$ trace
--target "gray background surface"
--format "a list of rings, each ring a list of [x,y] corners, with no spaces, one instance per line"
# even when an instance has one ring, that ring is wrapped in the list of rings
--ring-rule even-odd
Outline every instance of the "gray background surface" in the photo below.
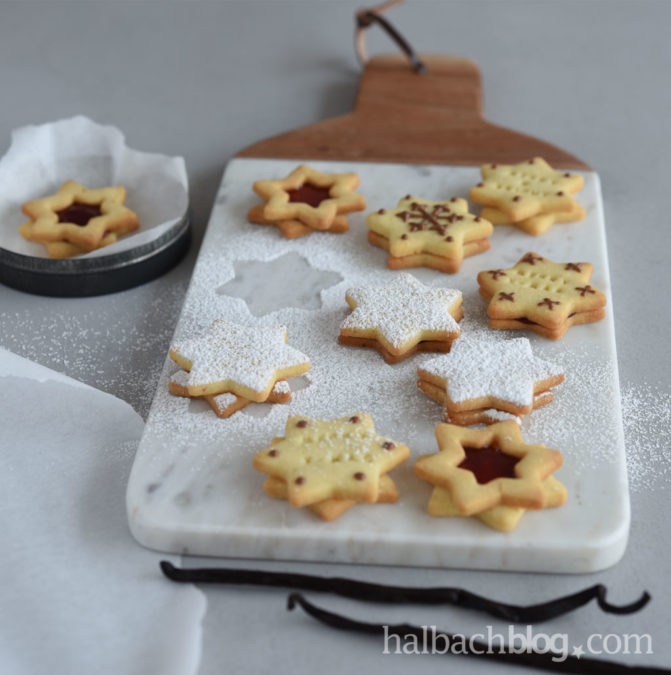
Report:
[[[239,149],[259,139],[352,109],[360,71],[352,47],[354,2],[112,2],[50,2],[0,2],[0,153],[7,149],[12,128],[82,114],[123,129],[130,147],[185,157],[189,174],[196,237],[187,259],[162,278],[127,292],[91,299],[48,299],[0,287],[0,346],[121,397],[146,416],[225,162]],[[388,15],[420,51],[463,55],[477,60],[482,70],[486,114],[489,120],[548,140],[582,157],[600,173],[607,224],[620,374],[623,388],[669,398],[671,371],[668,344],[671,305],[668,301],[670,231],[668,214],[671,99],[670,3],[598,0],[561,2],[502,1],[434,2],[411,0]],[[611,657],[636,664],[671,665],[671,646],[668,640],[670,548],[666,501],[670,482],[661,474],[645,490],[632,491],[632,526],[629,546],[622,563],[600,574],[578,577],[255,562],[252,566],[345,575],[397,584],[458,585],[516,603],[534,602],[599,582],[609,585],[612,602],[627,602],[646,587],[655,598],[643,613],[630,617],[606,616],[591,606],[536,630],[565,633],[578,645],[592,633],[650,633],[655,655]],[[459,672],[483,672],[482,666],[457,658],[383,655],[381,641],[328,631],[299,613],[287,614],[284,591],[210,588],[201,672],[343,672],[347,669],[431,672],[447,667]],[[508,626],[463,610],[369,607],[325,596],[318,602],[368,620],[435,625],[454,632],[481,632],[488,623],[507,634]],[[375,30],[368,39],[370,52],[393,51],[393,47]]]

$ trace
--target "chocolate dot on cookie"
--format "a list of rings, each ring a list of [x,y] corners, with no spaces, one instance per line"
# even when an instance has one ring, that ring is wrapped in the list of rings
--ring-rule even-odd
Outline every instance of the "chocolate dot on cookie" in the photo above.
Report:
[[[401,237],[401,239],[406,240],[408,239],[408,235],[404,233]]]
[[[456,202],[457,200],[457,198],[456,197],[452,197],[450,200],[450,202]]]
[[[296,478],[294,482],[297,485],[302,485],[304,484],[306,480],[305,477],[301,476],[300,476]]]
[[[477,184],[477,187],[484,187],[484,183],[482,182],[481,182]]]
[[[563,191],[559,191],[555,194],[558,196],[564,196],[564,192]]]
[[[359,416],[353,415],[355,416],[353,416],[349,418],[349,422],[355,424],[359,422],[360,420]]]
[[[269,456],[274,457],[278,456],[278,454],[279,454],[277,449],[271,449],[268,453]]]
[[[515,202],[517,202],[521,200],[521,196],[517,195],[515,195],[512,200]]]
[[[451,242],[454,240],[452,236],[449,235],[445,237],[445,239],[446,241]]]
[[[364,473],[362,472],[358,472],[354,474],[354,478],[357,480],[361,481],[365,480],[366,477]]]
[[[387,441],[382,444],[383,449],[390,450],[396,447],[395,443],[394,443],[390,441]]]
[[[382,208],[378,210],[378,214],[382,214],[381,215],[385,213],[386,212],[384,208]]]
[[[481,222],[481,219],[478,215],[476,218],[475,216],[474,222],[479,222],[477,223]]]
[[[296,425],[299,428],[305,428],[308,426],[308,422],[305,420],[301,420],[297,422]]]

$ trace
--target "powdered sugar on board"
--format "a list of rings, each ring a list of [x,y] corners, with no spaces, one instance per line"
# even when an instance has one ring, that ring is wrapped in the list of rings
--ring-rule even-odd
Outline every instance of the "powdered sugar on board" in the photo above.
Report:
[[[228,167],[192,279],[173,342],[190,339],[221,318],[244,325],[287,326],[290,344],[310,358],[309,386],[294,393],[291,403],[271,408],[263,418],[244,410],[221,420],[206,407],[168,393],[168,380],[178,366],[166,360],[130,480],[128,499],[131,528],[138,540],[155,548],[216,555],[449,566],[565,572],[593,571],[614,563],[625,550],[629,513],[612,319],[571,328],[561,341],[554,342],[529,333],[489,330],[485,304],[478,294],[476,277],[479,270],[510,267],[529,249],[556,259],[593,261],[593,283],[610,294],[598,177],[588,172],[579,198],[588,212],[585,221],[557,226],[538,239],[509,226],[496,227],[490,251],[465,259],[458,274],[448,275],[420,267],[411,273],[428,287],[462,290],[465,316],[460,325],[462,338],[494,341],[528,336],[535,355],[566,370],[566,382],[556,388],[554,402],[525,416],[522,426],[525,442],[539,442],[562,451],[565,463],[556,475],[569,490],[567,505],[547,513],[527,513],[514,533],[502,537],[474,519],[431,519],[425,512],[428,495],[412,472],[415,457],[437,449],[433,431],[442,418],[442,408],[416,388],[416,366],[427,358],[426,353],[389,366],[376,351],[337,344],[340,325],[350,312],[344,296],[348,288],[385,285],[400,275],[386,268],[386,253],[366,242],[365,215],[410,193],[433,200],[465,195],[480,177],[478,168],[329,163],[314,163],[316,169],[359,172],[368,211],[350,216],[351,230],[346,234],[313,233],[297,240],[286,240],[274,229],[247,223],[246,212],[257,200],[250,188],[255,179],[286,176],[298,162],[275,160],[234,160]],[[358,506],[326,527],[308,511],[271,500],[262,492],[263,477],[251,468],[251,457],[283,432],[288,414],[332,419],[358,412],[371,413],[377,431],[411,447],[411,459],[394,472],[401,497],[397,505]],[[277,273],[264,284],[267,302],[281,309],[254,318],[243,299],[215,292],[233,278],[235,260],[273,260],[293,250],[317,269],[340,274],[342,281],[321,291],[321,309],[286,307],[286,299],[295,293]],[[147,493],[147,484],[160,486]]]

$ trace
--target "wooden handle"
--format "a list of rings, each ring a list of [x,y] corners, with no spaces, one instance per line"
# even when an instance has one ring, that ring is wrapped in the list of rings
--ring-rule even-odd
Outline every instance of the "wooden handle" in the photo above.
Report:
[[[478,165],[489,162],[514,163],[540,155],[556,168],[589,169],[588,165],[578,158],[544,141],[488,123],[482,116],[482,93],[479,69],[475,63],[466,59],[443,56],[420,56],[428,68],[424,74],[415,73],[403,55],[383,55],[370,60],[365,66],[353,112],[270,138],[243,149],[236,156],[245,157],[285,158],[460,165]]]

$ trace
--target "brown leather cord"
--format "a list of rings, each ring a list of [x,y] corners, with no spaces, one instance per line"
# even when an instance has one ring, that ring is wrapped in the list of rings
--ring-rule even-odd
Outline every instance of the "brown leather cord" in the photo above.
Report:
[[[426,66],[419,58],[410,44],[390,22],[382,16],[383,12],[404,0],[390,0],[374,7],[360,9],[356,14],[355,50],[358,58],[362,65],[367,62],[367,55],[365,45],[365,31],[374,23],[378,23],[406,55],[416,73],[422,73],[426,71]]]

